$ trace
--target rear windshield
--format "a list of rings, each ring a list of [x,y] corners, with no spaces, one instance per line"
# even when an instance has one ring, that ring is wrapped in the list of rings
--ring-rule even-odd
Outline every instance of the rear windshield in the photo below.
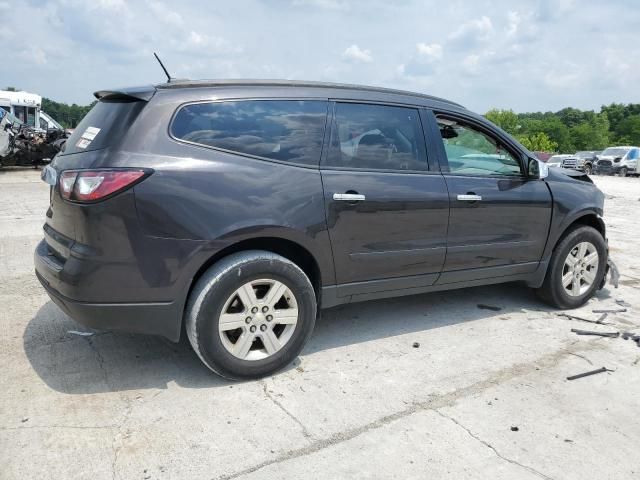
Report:
[[[66,143],[64,150],[60,155],[79,153],[106,148],[110,146],[117,140],[122,138],[146,103],[142,101],[110,100],[106,99],[98,102],[82,120]]]

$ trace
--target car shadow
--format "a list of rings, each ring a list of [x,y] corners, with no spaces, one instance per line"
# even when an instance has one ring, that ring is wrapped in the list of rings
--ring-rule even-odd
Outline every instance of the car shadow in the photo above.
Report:
[[[23,335],[24,351],[35,371],[50,388],[68,394],[84,394],[146,389],[164,389],[172,382],[186,388],[208,388],[232,385],[237,382],[228,381],[210,372],[199,360],[183,334],[180,343],[174,343],[160,337],[95,331],[75,323],[51,302],[47,302],[30,321]],[[415,333],[495,316],[508,321],[510,314],[518,312],[552,312],[552,308],[541,303],[529,288],[516,284],[503,284],[373,301],[341,306],[323,311],[317,322],[314,334],[300,356],[304,357],[323,351],[400,335]],[[609,294],[606,288],[598,293],[599,298],[606,298]],[[296,368],[300,363],[299,357],[286,368]],[[413,342],[409,334],[406,342]]]

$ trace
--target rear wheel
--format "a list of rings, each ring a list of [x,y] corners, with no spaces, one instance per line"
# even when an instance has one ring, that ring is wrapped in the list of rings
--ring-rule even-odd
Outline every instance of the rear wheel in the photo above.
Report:
[[[316,315],[316,299],[314,289],[305,273],[291,261],[274,253],[254,250],[236,253],[222,259],[204,273],[195,286],[189,298],[185,319],[187,335],[195,351],[207,367],[224,377],[232,379],[246,379],[262,377],[283,368],[297,356],[312,333]]]
[[[605,272],[607,257],[606,245],[601,233],[589,226],[578,226],[569,231],[557,245],[552,256],[543,285],[537,292],[542,299],[553,306],[564,309],[576,308],[584,304],[591,297],[602,282]]]

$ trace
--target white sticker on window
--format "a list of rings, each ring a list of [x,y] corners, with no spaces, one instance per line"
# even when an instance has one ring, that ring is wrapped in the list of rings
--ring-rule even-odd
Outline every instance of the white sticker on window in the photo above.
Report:
[[[89,142],[93,140],[97,135],[100,131],[100,128],[94,127],[87,127],[87,128],[80,137],[89,141]]]
[[[81,149],[85,149],[86,147],[90,145],[91,141],[83,138],[82,138],[76,143],[76,147]]]

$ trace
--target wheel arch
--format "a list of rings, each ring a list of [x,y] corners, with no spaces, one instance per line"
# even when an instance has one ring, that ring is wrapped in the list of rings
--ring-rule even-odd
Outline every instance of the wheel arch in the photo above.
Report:
[[[569,231],[576,226],[579,225],[589,226],[595,229],[601,234],[604,239],[606,239],[606,227],[600,215],[594,211],[589,210],[587,211],[583,211],[576,214],[566,221],[562,229],[560,229],[560,234],[555,239],[551,252],[552,252]]]
[[[250,250],[265,250],[280,255],[296,264],[309,278],[313,286],[319,305],[322,288],[322,273],[317,259],[309,250],[298,242],[286,238],[271,236],[262,236],[239,240],[221,249],[207,259],[200,267],[192,277],[183,300],[180,322],[184,327],[184,316],[189,297],[198,280],[210,267],[223,258],[234,253]]]

